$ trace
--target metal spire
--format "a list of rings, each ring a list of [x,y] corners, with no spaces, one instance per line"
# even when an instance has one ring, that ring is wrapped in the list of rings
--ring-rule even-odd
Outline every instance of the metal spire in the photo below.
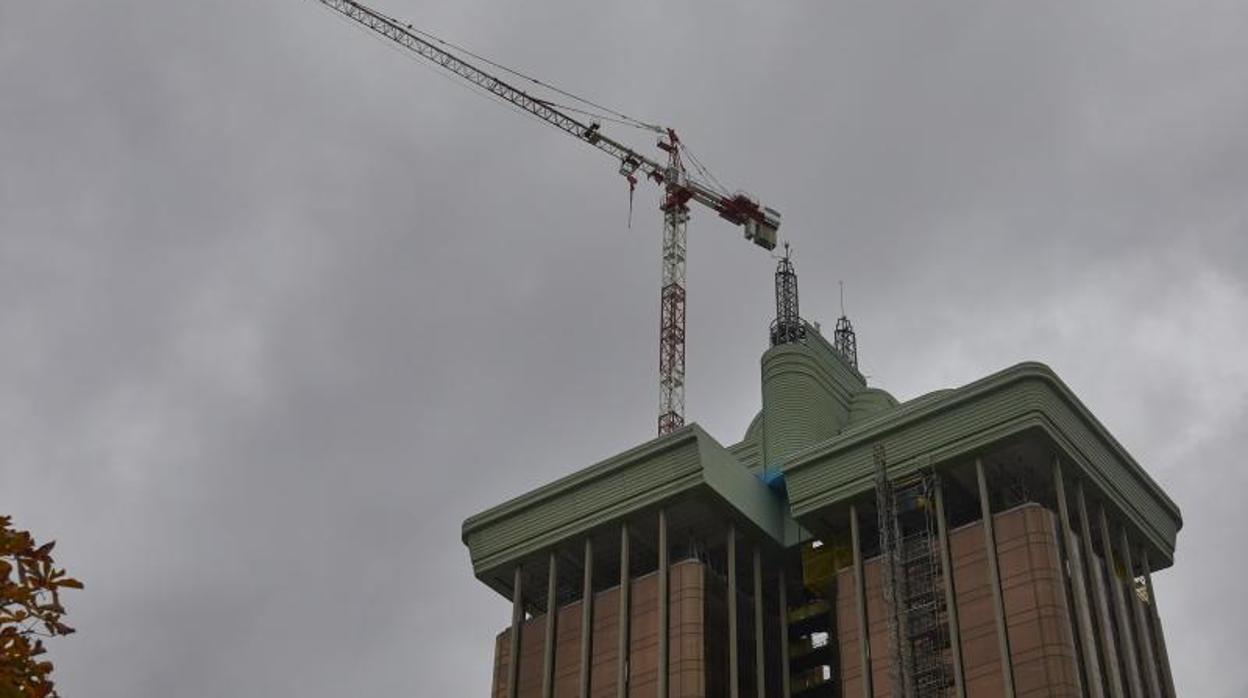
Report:
[[[770,340],[772,346],[789,343],[805,341],[806,335],[806,327],[800,316],[797,276],[791,260],[791,250],[789,244],[785,242],[785,255],[779,261],[775,274],[776,316],[770,327]]]
[[[858,365],[856,342],[856,335],[851,322],[845,313],[844,304],[844,285],[842,280],[840,284],[841,315],[836,322],[833,345],[856,370]]]

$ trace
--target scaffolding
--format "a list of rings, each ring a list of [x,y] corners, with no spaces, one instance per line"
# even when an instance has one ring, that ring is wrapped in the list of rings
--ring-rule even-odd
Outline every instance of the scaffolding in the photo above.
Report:
[[[883,445],[876,444],[874,456],[881,565],[889,642],[891,695],[909,698],[944,698],[950,685],[946,654],[948,637],[934,512],[935,474],[924,470],[896,482],[889,480]]]

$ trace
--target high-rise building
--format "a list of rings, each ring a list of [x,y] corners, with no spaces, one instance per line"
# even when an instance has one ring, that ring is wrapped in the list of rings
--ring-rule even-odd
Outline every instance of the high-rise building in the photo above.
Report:
[[[761,362],[762,408],[740,441],[725,447],[693,423],[467,519],[462,530],[477,578],[513,602],[512,622],[497,635],[493,676],[495,698],[625,698],[876,696],[1173,698],[1175,693],[1150,575],[1171,565],[1181,519],[1179,509],[1051,369],[1037,363],[1018,364],[956,389],[941,390],[901,403],[859,374],[854,330],[843,317],[832,343],[797,316],[796,277],[787,258],[777,273],[778,316]]]

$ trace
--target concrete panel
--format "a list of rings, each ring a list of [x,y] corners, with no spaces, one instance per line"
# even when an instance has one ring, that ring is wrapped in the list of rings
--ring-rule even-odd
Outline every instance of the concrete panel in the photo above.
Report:
[[[699,698],[706,695],[707,675],[705,629],[706,580],[704,567],[699,563],[687,562],[671,567],[670,592],[671,614],[669,632],[669,689],[671,698]]]
[[[704,698],[707,694],[708,665],[706,659],[706,574],[704,565],[693,559],[671,565],[669,581],[669,697],[674,698]],[[632,579],[630,599],[630,647],[629,698],[656,698],[658,661],[658,581],[656,572]],[[590,698],[613,698],[617,692],[619,587],[594,594]],[[582,606],[580,600],[559,607],[555,633],[554,698],[575,698],[579,693],[581,631],[580,622]],[[519,698],[540,698],[542,691],[543,655],[546,620],[545,614],[526,620],[521,627]],[[504,698],[508,695],[507,677],[509,669],[510,629],[497,635],[495,650],[493,697]]]
[[[1026,505],[995,516],[998,557],[1001,566],[1002,584],[1016,692],[1018,696],[1077,696],[1079,692],[1075,649],[1069,625],[1070,617],[1062,587],[1063,581],[1053,514],[1037,505]]]
[[[863,695],[864,691],[861,664],[858,660],[859,654],[859,641],[855,577],[852,568],[846,568],[837,574],[834,587],[836,608],[834,616],[836,623],[831,640],[839,643],[841,662],[841,673],[842,695],[855,697]]]
[[[994,515],[1006,621],[1011,640],[1010,650],[1017,696],[1028,698],[1041,696],[1074,697],[1079,695],[1075,649],[1062,582],[1053,514],[1033,503]],[[987,561],[981,526],[976,522],[950,531],[950,548],[961,633],[961,647],[968,698],[999,698],[1004,692],[992,592],[989,587]],[[849,568],[838,573],[835,588],[837,609],[835,635],[842,656],[857,656],[858,638],[853,570]],[[864,563],[871,642],[885,646],[886,626],[879,557]],[[863,678],[856,661],[843,662],[841,680],[842,696],[861,696]],[[887,656],[873,656],[871,663],[876,698],[891,695]]]
[[[658,658],[658,581],[656,573],[634,579],[631,595],[631,622],[629,655],[630,661],[628,692],[629,698],[656,698]]]
[[[559,608],[556,621],[553,698],[577,698],[579,691],[581,632],[580,622],[582,603],[578,601]]]
[[[591,692],[592,698],[614,698],[617,693],[617,665],[619,653],[619,586],[594,594],[594,611],[592,641]]]
[[[545,632],[544,625],[528,620],[521,627],[521,639],[519,665],[518,695],[523,698],[540,696],[542,679],[542,648]],[[498,667],[493,695],[503,698],[509,695],[508,680],[509,676],[511,639],[509,630],[500,634],[496,641],[497,654],[496,664]]]

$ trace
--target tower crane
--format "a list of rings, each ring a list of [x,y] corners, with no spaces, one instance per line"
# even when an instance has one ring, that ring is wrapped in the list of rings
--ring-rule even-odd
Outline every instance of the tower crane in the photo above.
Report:
[[[781,217],[778,211],[761,205],[755,198],[743,192],[727,193],[693,176],[686,170],[685,157],[688,151],[673,129],[645,125],[661,134],[656,146],[664,153],[653,160],[604,133],[598,120],[587,123],[568,113],[581,111],[535,97],[479,67],[451,49],[455,47],[354,0],[315,0],[322,5],[413,54],[422,57],[489,94],[602,151],[617,161],[620,174],[627,179],[631,194],[639,180],[648,180],[663,188],[659,209],[663,215],[662,279],[660,333],[660,397],[658,432],[661,437],[683,426],[685,369],[687,226],[691,201],[710,209],[727,221],[743,228],[745,238],[767,250],[774,249]],[[509,69],[459,49],[461,53],[519,76]]]

